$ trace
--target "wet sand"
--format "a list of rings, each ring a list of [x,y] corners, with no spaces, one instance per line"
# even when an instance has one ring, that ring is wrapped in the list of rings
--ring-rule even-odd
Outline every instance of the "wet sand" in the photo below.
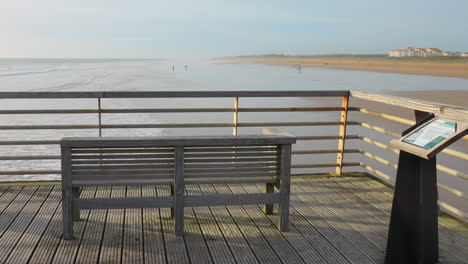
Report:
[[[316,67],[338,69],[377,72],[396,73],[407,74],[440,76],[451,77],[468,78],[468,63],[458,62],[436,62],[406,61],[386,59],[371,59],[322,57],[318,58],[285,56],[286,57],[262,57],[236,57],[218,58],[218,60],[237,62],[247,62],[273,64],[294,66],[299,64],[305,67]]]

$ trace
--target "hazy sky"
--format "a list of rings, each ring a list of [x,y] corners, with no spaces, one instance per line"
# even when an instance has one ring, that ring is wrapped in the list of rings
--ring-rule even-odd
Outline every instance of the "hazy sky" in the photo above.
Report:
[[[273,53],[298,54],[353,53],[384,53],[389,49],[411,46],[420,47],[436,47],[450,51],[468,51],[468,0],[319,0],[283,1],[273,0],[194,0],[188,1],[166,0],[162,1],[150,0],[111,0],[0,0],[0,57],[144,57],[148,58],[193,57],[206,57]]]

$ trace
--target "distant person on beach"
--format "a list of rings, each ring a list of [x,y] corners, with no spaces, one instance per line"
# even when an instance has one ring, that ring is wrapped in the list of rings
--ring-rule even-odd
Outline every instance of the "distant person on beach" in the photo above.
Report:
[[[174,71],[175,71],[175,67],[174,64],[172,68],[173,70]]]
[[[185,68],[186,71],[188,67],[187,65],[184,66]]]

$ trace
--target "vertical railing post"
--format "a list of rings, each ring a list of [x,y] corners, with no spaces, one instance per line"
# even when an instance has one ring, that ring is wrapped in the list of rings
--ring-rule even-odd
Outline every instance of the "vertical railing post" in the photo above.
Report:
[[[99,96],[98,101],[98,121],[99,137],[102,137],[102,121],[101,104],[101,99]]]
[[[345,143],[346,136],[347,122],[348,109],[349,101],[349,96],[344,96],[342,99],[342,108],[340,122],[342,123],[340,126],[339,134],[340,138],[338,142],[338,148],[336,173],[338,176],[342,174],[343,161],[344,157]]]
[[[238,97],[234,97],[234,105],[233,122],[233,135],[237,135],[238,131],[238,102],[239,98]]]

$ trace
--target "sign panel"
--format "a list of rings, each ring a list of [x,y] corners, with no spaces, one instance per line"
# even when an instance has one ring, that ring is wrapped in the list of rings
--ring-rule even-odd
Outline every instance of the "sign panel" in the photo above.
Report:
[[[416,127],[405,136],[397,140],[392,140],[391,143],[394,147],[424,158],[429,159],[455,141],[467,134],[468,130],[468,122],[441,117],[440,116],[432,119]]]
[[[424,148],[429,149],[433,147],[444,140],[456,133],[457,123],[455,122],[438,119],[418,129],[413,133],[404,139],[403,142],[410,143]]]

